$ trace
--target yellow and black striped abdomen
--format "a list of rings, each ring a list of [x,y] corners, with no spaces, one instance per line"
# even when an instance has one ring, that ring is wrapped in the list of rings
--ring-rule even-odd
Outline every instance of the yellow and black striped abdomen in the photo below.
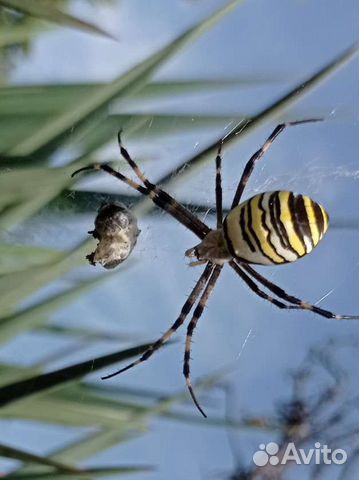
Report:
[[[242,203],[229,212],[223,224],[224,235],[230,254],[245,262],[266,265],[280,264],[294,261],[310,252],[321,240],[328,227],[329,218],[327,213],[323,207],[306,196],[285,191],[276,191],[259,194]]]

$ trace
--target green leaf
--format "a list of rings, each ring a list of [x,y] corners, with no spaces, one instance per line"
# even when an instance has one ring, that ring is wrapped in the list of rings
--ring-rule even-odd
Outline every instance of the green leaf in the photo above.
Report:
[[[42,456],[35,455],[13,447],[4,444],[0,444],[0,457],[11,458],[23,462],[29,462],[52,467],[62,472],[70,473],[74,473],[77,469],[63,464]]]
[[[94,476],[99,477],[104,477],[133,474],[138,473],[146,473],[152,471],[153,467],[143,466],[124,466],[120,467],[104,467],[75,469],[71,472],[64,473],[51,471],[50,472],[38,471],[34,471],[26,473],[17,473],[9,475],[8,478],[14,480],[43,480],[47,479],[51,480],[82,479],[89,479]]]
[[[110,448],[124,440],[128,440],[130,437],[128,430],[128,428],[124,431],[116,425],[112,430],[105,430],[88,435],[85,439],[66,446],[51,457],[61,461],[77,463],[94,455]]]
[[[65,254],[60,258],[43,265],[37,265],[27,269],[10,273],[5,275],[0,275],[0,292],[2,312],[3,315],[8,315],[14,311],[16,307],[25,299],[35,292],[79,265],[85,263],[85,257],[88,252],[90,243],[88,240],[72,251]]]
[[[277,425],[264,418],[251,417],[238,421],[230,420],[212,415],[205,421],[195,413],[189,414],[174,410],[171,408],[181,402],[188,400],[188,392],[185,390],[177,394],[169,396],[165,393],[141,389],[133,389],[124,387],[100,384],[90,384],[72,385],[66,388],[19,402],[12,403],[2,408],[2,418],[8,418],[23,419],[54,424],[73,426],[90,427],[94,425],[104,428],[112,428],[114,424],[124,432],[144,427],[149,416],[158,415],[169,419],[192,424],[199,424],[211,427],[229,427],[235,429],[248,429],[275,430]],[[196,389],[208,389],[220,380],[217,375],[211,382],[197,382]],[[52,414],[56,411],[56,417]]]
[[[72,382],[79,379],[88,374],[94,372],[112,364],[118,362],[128,359],[145,351],[151,344],[144,344],[121,351],[91,359],[87,361],[78,363],[52,372],[46,373],[4,386],[0,388],[0,406],[4,406],[12,402],[17,401]]]
[[[17,25],[13,25],[9,27],[0,26],[0,48],[8,46],[16,45],[25,43],[25,44],[35,37],[35,36],[40,30],[40,28],[36,27],[31,23],[28,22],[23,24]]]
[[[76,149],[77,145],[86,156],[90,152],[92,153],[99,148],[116,138],[120,127],[126,132],[126,138],[144,138],[143,130],[146,130],[146,135],[152,137],[176,133],[183,131],[191,131],[198,130],[212,126],[222,126],[230,122],[235,122],[248,120],[249,118],[238,115],[234,116],[214,115],[200,115],[194,114],[190,115],[162,114],[150,113],[146,114],[114,114],[100,120],[95,124],[91,123],[84,129],[79,128],[72,137],[71,141]]]
[[[48,316],[57,309],[73,301],[86,292],[105,280],[110,279],[113,275],[104,274],[87,281],[78,284],[65,291],[51,297],[28,308],[8,316],[0,316],[0,344],[9,341],[19,334],[32,329],[37,328],[48,321]]]
[[[86,342],[97,341],[95,342],[108,341],[117,341],[121,342],[126,341],[131,341],[138,340],[138,334],[122,333],[111,331],[102,331],[86,328],[49,324],[38,327],[38,330],[58,336],[61,335],[69,336]]]
[[[136,66],[110,83],[94,91],[92,95],[81,102],[77,102],[69,109],[56,117],[41,128],[31,137],[18,142],[17,146],[6,152],[8,155],[23,156],[32,154],[36,156],[48,155],[62,145],[73,129],[90,120],[107,110],[107,107],[112,100],[120,95],[124,97],[143,87],[153,73],[180,49],[210,28],[224,16],[236,8],[243,0],[234,0],[218,10],[196,26],[191,28],[164,47]]]
[[[34,376],[42,372],[39,368],[29,367],[23,367],[5,364],[0,364],[0,386],[2,386],[12,382],[21,380],[30,376],[30,374]]]
[[[28,245],[20,245],[0,244],[0,275],[1,275],[25,269],[33,266],[51,262],[63,254],[64,253],[49,248],[39,247]]]
[[[16,146],[20,139],[25,139],[30,137],[49,120],[50,116],[46,117],[39,115],[27,115],[26,113],[20,114],[2,114],[2,104],[0,110],[0,152],[4,152],[13,148]],[[33,166],[33,163],[28,162],[29,165]]]
[[[7,171],[2,171],[0,175],[0,228],[7,229],[31,216],[56,196],[67,187],[73,184],[71,177],[72,167],[67,167],[54,169],[48,168],[26,168]]]
[[[17,85],[0,87],[0,102],[1,106],[0,117],[29,115],[30,116],[45,116],[56,115],[69,107],[80,99],[84,100],[106,86],[106,83],[80,84],[21,85]],[[171,98],[177,95],[200,93],[207,91],[217,91],[221,89],[244,87],[253,85],[273,83],[274,80],[253,78],[230,79],[174,80],[153,82],[149,83],[130,97],[134,100],[161,100],[167,96]]]
[[[72,427],[87,427],[91,428],[95,425],[99,428],[104,428],[111,429],[115,425],[124,432],[135,428],[134,418],[140,412],[145,411],[145,406],[142,410],[128,403],[126,404],[119,402],[116,407],[107,405],[105,401],[99,401],[94,405],[84,401],[87,395],[83,395],[73,400],[66,399],[52,395],[51,396],[46,394],[7,405],[2,408],[2,418],[33,421]],[[143,419],[138,418],[137,428],[143,428]]]
[[[113,39],[113,36],[103,30],[95,25],[63,12],[45,0],[0,0],[0,5],[7,7],[31,16],[49,21],[58,25],[78,29],[86,32],[103,36]]]

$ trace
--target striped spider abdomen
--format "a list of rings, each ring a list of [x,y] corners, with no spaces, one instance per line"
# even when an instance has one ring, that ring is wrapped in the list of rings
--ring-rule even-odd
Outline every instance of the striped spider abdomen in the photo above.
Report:
[[[318,244],[327,230],[329,222],[328,214],[324,208],[307,196],[286,191],[275,191],[258,194],[242,203],[230,211],[223,223],[223,229],[225,241],[230,254],[242,262],[265,265],[276,265],[295,261],[307,254]]]

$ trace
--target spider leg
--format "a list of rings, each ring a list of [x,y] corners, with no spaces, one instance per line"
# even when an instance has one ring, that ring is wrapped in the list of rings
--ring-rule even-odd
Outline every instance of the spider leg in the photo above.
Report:
[[[231,210],[238,205],[240,201],[242,194],[252,172],[256,163],[266,152],[270,147],[274,141],[283,130],[287,127],[305,123],[313,122],[322,121],[322,119],[309,119],[305,120],[283,123],[278,125],[267,139],[263,145],[248,161],[244,169],[235,193],[231,207]]]
[[[258,286],[242,269],[242,265],[243,264],[239,265],[232,260],[229,263],[234,270],[242,279],[252,291],[262,298],[268,301],[276,306],[281,309],[301,309],[301,307],[296,305],[288,305],[269,295],[258,287]]]
[[[182,325],[197,299],[201,293],[214,269],[214,267],[209,261],[206,267],[190,294],[182,308],[179,316],[170,328],[155,342],[144,352],[140,358],[121,369],[103,377],[102,380],[111,378],[145,361],[152,356],[154,352],[161,348],[177,330]]]
[[[216,194],[216,205],[217,227],[218,229],[222,227],[223,217],[223,210],[222,187],[222,174],[221,176],[222,159],[221,154],[223,142],[221,139],[219,146],[216,158],[216,186],[215,190]]]
[[[149,196],[154,203],[161,209],[166,211],[180,223],[182,224],[191,231],[201,240],[210,229],[188,210],[180,204],[167,193],[155,187],[155,189],[144,187],[121,173],[115,170],[109,164],[99,164],[97,163],[92,165],[81,168],[72,173],[72,177],[83,171],[94,170],[101,170],[111,175],[129,186],[143,195]]]
[[[195,309],[191,320],[187,328],[187,333],[185,347],[183,371],[188,389],[193,401],[200,412],[205,418],[207,417],[205,413],[201,407],[194,393],[193,388],[191,383],[190,372],[190,363],[191,343],[193,332],[213,290],[223,267],[223,265],[216,265],[203,293]]]
[[[260,274],[250,266],[246,264],[241,264],[241,268],[247,271],[250,275],[280,298],[288,302],[298,306],[300,309],[312,311],[312,312],[327,318],[338,320],[349,319],[359,319],[359,316],[355,315],[343,315],[335,314],[329,311],[303,301],[298,298],[294,296],[290,295],[281,288],[275,284],[271,282]]]
[[[123,182],[135,190],[139,192],[144,195],[148,196],[150,193],[147,188],[145,188],[136,182],[135,182],[129,178],[113,169],[110,165],[106,164],[95,163],[91,165],[81,168],[75,171],[70,176],[73,177],[80,173],[84,171],[94,170],[98,171],[101,170],[106,172]]]
[[[155,203],[168,212],[177,219],[180,214],[190,222],[196,230],[196,235],[202,238],[211,230],[191,212],[171,196],[156,185],[149,181],[143,172],[137,164],[131,157],[127,150],[123,145],[121,139],[121,135],[122,131],[120,130],[118,134],[118,141],[121,155],[126,161],[140,180],[141,180],[150,193],[149,194],[151,198]],[[154,201],[157,196],[158,202]]]

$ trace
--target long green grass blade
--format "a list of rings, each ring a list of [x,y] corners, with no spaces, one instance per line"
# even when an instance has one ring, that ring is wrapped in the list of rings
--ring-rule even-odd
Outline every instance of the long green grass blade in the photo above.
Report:
[[[17,401],[48,390],[70,383],[79,379],[88,374],[101,369],[114,363],[119,362],[140,354],[148,348],[151,344],[144,344],[110,354],[91,359],[87,361],[78,363],[55,371],[43,374],[4,386],[0,388],[0,406],[6,405],[12,402]]]
[[[138,340],[138,334],[122,333],[111,331],[103,331],[95,330],[88,328],[84,328],[78,327],[49,324],[40,326],[37,330],[44,332],[56,335],[58,339],[58,337],[62,335],[75,338],[86,342],[90,342],[95,341],[99,342],[106,341],[116,341],[120,342],[129,341],[133,341]]]
[[[42,395],[35,398],[29,398],[19,402],[15,402],[5,406],[2,409],[2,418],[41,422],[71,427],[91,427],[95,425],[99,428],[103,428],[112,429],[114,425],[123,430],[128,430],[134,428],[134,417],[145,409],[136,408],[129,403],[125,404],[120,402],[114,407],[107,405],[105,401],[101,402],[100,401],[93,405],[82,401],[86,399],[85,395],[71,401],[67,399],[59,398],[53,395]],[[53,415],[56,410],[56,417]]]
[[[124,466],[120,467],[106,467],[75,469],[71,472],[63,473],[56,471],[57,472],[52,471],[46,472],[38,470],[26,473],[21,473],[9,475],[8,478],[14,480],[68,480],[66,479],[75,480],[90,480],[95,477],[97,478],[101,477],[102,478],[114,476],[125,475],[140,473],[147,473],[153,470],[153,467],[143,466]]]
[[[104,127],[109,129],[115,137],[119,129],[126,123],[142,120],[144,125],[147,129],[146,134],[152,137],[158,135],[171,134],[175,131],[177,133],[184,130],[186,131],[190,130],[192,131],[213,126],[223,125],[230,122],[241,122],[250,121],[249,116],[239,114],[230,116],[224,115],[196,114],[194,111],[193,114],[159,114],[155,112],[150,112],[147,114],[140,114],[132,113],[127,115],[119,114],[113,114],[106,119]],[[143,131],[139,132],[135,131],[130,137],[143,136]]]
[[[67,465],[55,461],[48,458],[30,453],[4,444],[0,444],[0,457],[3,457],[17,460],[23,462],[29,462],[51,467],[62,472],[70,473],[74,473],[77,469]]]
[[[188,398],[188,391],[183,391],[170,397],[162,394],[152,399],[150,403],[144,404],[142,395],[132,396],[132,400],[128,401],[128,392],[124,389],[126,399],[121,399],[123,396],[122,389],[92,385],[80,385],[73,384],[54,392],[47,392],[39,396],[25,398],[20,402],[12,402],[2,407],[2,414],[4,418],[19,418],[68,425],[89,426],[95,424],[104,428],[112,428],[114,424],[118,427],[126,430],[133,429],[135,424],[139,427],[150,415],[166,413],[175,404]],[[218,374],[197,383],[196,388],[207,388],[219,379]],[[54,408],[58,412],[55,420],[52,415]]]
[[[151,137],[162,136],[183,131],[189,131],[193,132],[213,126],[222,126],[230,122],[246,121],[250,118],[238,115],[230,117],[223,115],[199,115],[195,113],[191,115],[162,114],[151,113],[145,114],[139,114],[111,115],[94,124],[91,123],[83,132],[80,127],[72,137],[72,145],[79,148],[86,155],[90,153],[93,155],[96,150],[116,138],[120,127],[126,132],[126,138],[143,138],[143,131],[146,130],[146,135]]]
[[[30,376],[34,376],[40,374],[41,370],[37,368],[31,367],[23,367],[5,364],[0,364],[0,386],[6,385],[6,384],[21,380]]]
[[[243,0],[234,0],[218,10],[196,26],[191,28],[154,54],[125,74],[120,76],[112,82],[100,88],[84,101],[78,102],[70,109],[61,114],[38,130],[32,137],[19,141],[17,146],[6,153],[11,155],[22,156],[33,154],[37,156],[47,155],[62,145],[72,130],[86,121],[90,120],[104,110],[112,100],[120,95],[124,97],[143,87],[153,73],[179,50],[209,29],[225,15],[231,13]]]
[[[28,245],[20,245],[0,244],[0,276],[6,274],[22,270],[34,266],[52,262],[64,253],[49,248],[39,247]]]
[[[73,103],[91,96],[106,85],[105,83],[95,83],[93,84],[60,84],[19,86],[19,85],[0,87],[0,117],[27,115],[36,116],[47,116],[57,114],[70,107]],[[222,79],[205,79],[199,80],[174,80],[150,82],[140,90],[133,93],[132,100],[161,100],[167,96],[171,98],[178,95],[200,93],[222,89],[234,88],[273,83],[275,80],[254,78]],[[277,78],[276,83],[280,83]]]
[[[110,38],[114,37],[97,26],[89,22],[87,22],[72,15],[63,12],[47,1],[41,0],[0,0],[0,5],[13,9],[27,15],[33,16],[33,17],[49,21],[58,25],[78,29],[89,33],[101,35]]]
[[[78,284],[65,291],[51,297],[28,308],[8,316],[0,316],[0,344],[8,342],[19,334],[39,327],[48,321],[48,316],[57,309],[73,301],[83,294],[102,282],[112,277],[113,275],[104,274],[87,281]]]
[[[54,169],[48,168],[29,168],[17,169],[1,173],[0,178],[0,228],[7,229],[16,224],[28,218],[54,198],[67,187],[73,184],[71,177],[71,167]]]
[[[51,457],[57,460],[72,463],[77,463],[103,451],[108,449],[124,440],[128,440],[131,436],[127,430],[122,432],[121,428],[113,428],[115,429],[102,431],[91,434],[84,440],[66,446],[61,450],[60,450],[53,455]]]
[[[111,429],[115,424],[120,430],[133,429],[135,420],[137,427],[146,423],[148,417],[156,414],[169,419],[192,424],[203,424],[203,419],[195,414],[187,414],[173,409],[172,407],[188,399],[188,392],[184,391],[169,397],[163,392],[154,392],[141,389],[137,391],[123,387],[115,387],[100,385],[83,384],[71,386],[61,390],[10,404],[2,408],[2,418],[29,420],[71,426],[92,427],[95,423],[98,427]],[[238,421],[230,420],[212,415],[204,422],[207,427],[229,427],[235,429],[246,429],[275,430],[277,425],[264,418],[251,417]],[[213,381],[209,385],[199,382],[195,387],[211,388]],[[54,409],[57,413],[55,418],[53,414]]]
[[[122,128],[126,133],[126,137],[137,138],[142,138],[144,128],[147,136],[153,137],[176,133],[183,131],[193,131],[215,126],[221,126],[250,120],[249,116],[237,114],[233,116],[209,114],[199,114],[195,112],[188,114],[164,114],[153,112],[143,114],[134,113],[122,114],[112,114],[108,116],[98,116],[95,120],[80,127],[71,135],[71,144],[75,149],[79,148],[83,155],[92,154],[99,148],[115,138],[119,129]],[[16,115],[11,116],[7,115],[2,116],[0,112],[0,150],[5,150],[17,145],[19,138],[29,138],[45,123],[50,120],[50,116],[42,115],[37,115],[35,119],[30,115],[23,114],[20,118]],[[19,159],[4,156],[0,161],[8,167],[34,165],[41,162],[41,158],[27,157]]]
[[[37,27],[32,23],[28,22],[23,24],[9,27],[0,26],[0,48],[1,48],[18,44],[25,44],[33,39],[40,29],[41,28]]]
[[[89,240],[77,247],[72,251],[65,254],[58,259],[49,263],[34,266],[23,270],[17,271],[4,275],[0,276],[0,286],[1,312],[3,316],[11,314],[22,301],[41,288],[60,277],[77,266],[85,263],[85,257],[88,252],[90,241]]]

